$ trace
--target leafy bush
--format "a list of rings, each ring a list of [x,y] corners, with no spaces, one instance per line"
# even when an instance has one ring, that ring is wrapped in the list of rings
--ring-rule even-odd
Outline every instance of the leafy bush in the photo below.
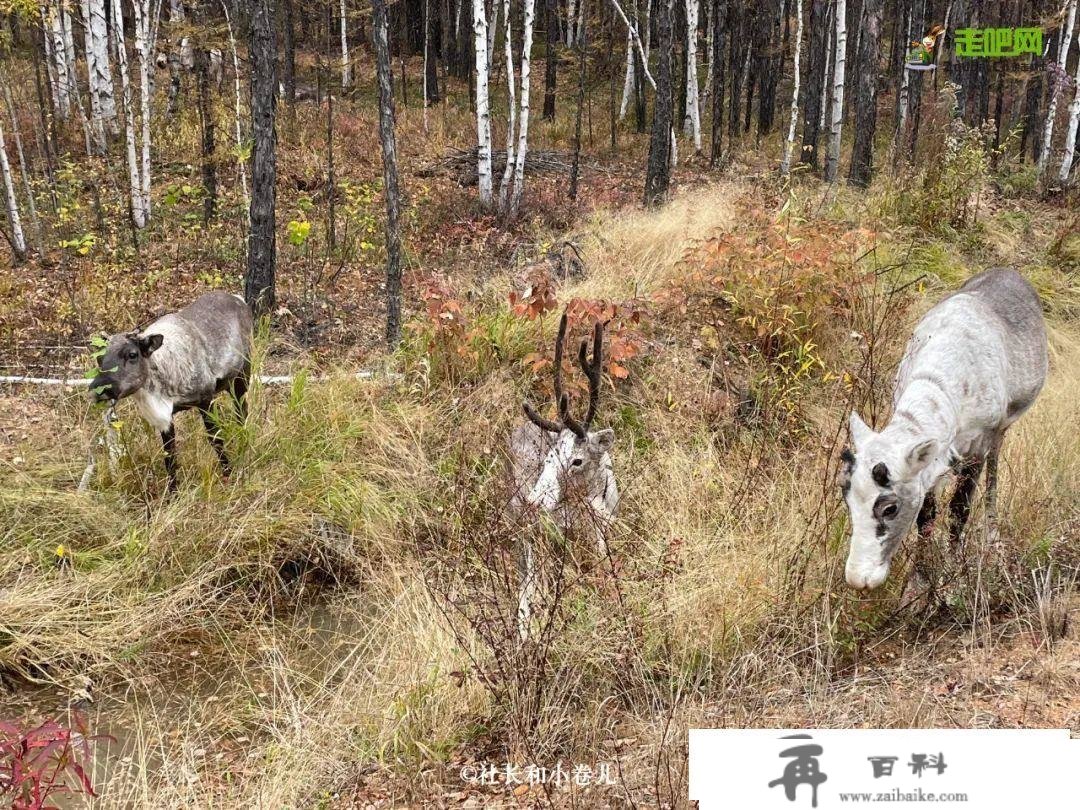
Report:
[[[76,729],[68,728],[53,720],[46,721],[34,728],[24,730],[11,722],[0,720],[0,797],[9,796],[13,810],[47,810],[56,806],[48,803],[58,793],[84,793],[92,797],[97,796],[79,758],[89,758],[89,742],[82,719],[74,715]],[[76,783],[74,789],[61,781],[68,775],[74,776]]]

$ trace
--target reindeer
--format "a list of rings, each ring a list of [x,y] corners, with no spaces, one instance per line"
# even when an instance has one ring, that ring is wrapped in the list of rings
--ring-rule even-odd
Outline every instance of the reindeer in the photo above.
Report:
[[[559,416],[557,421],[542,418],[528,401],[523,402],[523,410],[529,421],[521,424],[514,431],[510,440],[511,473],[514,487],[511,505],[520,515],[543,510],[564,533],[583,524],[592,526],[599,554],[607,556],[606,534],[616,515],[619,498],[610,452],[614,442],[614,430],[589,431],[598,407],[601,380],[603,327],[599,322],[595,323],[591,362],[587,355],[587,341],[582,339],[577,360],[588,381],[589,403],[584,419],[580,422],[571,415],[568,395],[562,388],[562,360],[567,328],[567,316],[564,311],[560,322],[554,357],[554,394]],[[518,630],[522,638],[527,638],[533,596],[537,585],[533,544],[527,531],[522,534],[517,561],[519,580]]]
[[[132,395],[141,417],[161,434],[164,449],[169,491],[177,489],[174,419],[176,413],[193,408],[200,410],[208,436],[226,475],[230,467],[223,440],[210,412],[213,396],[229,388],[241,421],[246,415],[245,396],[248,384],[253,326],[252,313],[242,298],[222,291],[206,293],[184,309],[162,316],[144,329],[111,336],[98,362],[99,372],[90,382],[90,390],[97,401],[116,401]]]
[[[932,308],[917,325],[898,370],[891,421],[876,433],[853,411],[848,422],[852,446],[843,450],[839,482],[851,516],[852,532],[845,573],[848,585],[858,590],[878,588],[887,578],[891,560],[914,521],[922,543],[928,541],[937,512],[935,489],[951,467],[958,478],[951,502],[951,546],[958,545],[970,511],[973,493],[985,466],[985,511],[990,537],[997,537],[996,489],[998,460],[1005,431],[1032,406],[1044,383],[1047,371],[1047,341],[1039,295],[1014,269],[994,268],[975,276]]]

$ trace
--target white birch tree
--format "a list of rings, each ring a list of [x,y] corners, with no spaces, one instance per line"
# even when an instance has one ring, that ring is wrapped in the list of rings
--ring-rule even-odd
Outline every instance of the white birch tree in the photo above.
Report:
[[[66,120],[70,113],[70,100],[68,90],[66,57],[67,53],[59,13],[46,1],[39,6],[44,29],[44,39],[48,76],[53,95],[54,111],[60,120]]]
[[[846,46],[847,40],[846,17],[846,0],[837,0],[835,5],[836,29],[833,77],[832,114],[829,145],[824,172],[824,179],[829,182],[834,181],[838,173],[840,159],[845,81]]]
[[[483,0],[473,0],[473,20],[476,75],[476,113],[478,150],[477,159],[478,187],[481,204],[485,207],[490,207],[492,202],[492,166],[490,113],[488,91],[489,64],[486,14]]]
[[[575,0],[567,0],[566,24],[565,29],[565,45],[569,48],[574,46],[574,25],[576,5]]]
[[[126,159],[129,178],[131,213],[132,223],[137,230],[146,226],[147,217],[143,205],[141,180],[136,149],[136,138],[132,94],[125,39],[122,23],[123,19],[120,0],[111,0],[113,41],[116,54],[116,59],[121,81],[121,101],[124,114],[125,128]]]
[[[524,0],[523,43],[520,76],[520,108],[518,118],[519,134],[515,157],[514,184],[508,212],[512,217],[518,210],[523,190],[524,171],[528,145],[527,141],[529,120],[530,102],[530,58],[533,36],[535,0]]]
[[[1060,82],[1056,79],[1051,79],[1052,84],[1043,134],[1042,146],[1037,164],[1037,175],[1041,180],[1049,164],[1050,155],[1052,151],[1052,140],[1060,91]],[[1066,22],[1058,52],[1057,63],[1058,67],[1057,76],[1065,76],[1066,65],[1071,45],[1072,35],[1076,17],[1077,7],[1077,0],[1069,0]]]
[[[515,73],[513,59],[510,0],[503,0],[504,19],[506,20],[504,41],[504,45],[507,79],[508,101],[508,120],[506,142],[506,160],[499,190],[499,208],[503,211],[507,210],[508,199],[514,167],[514,141],[517,116],[517,109],[515,87]]]
[[[791,158],[793,149],[798,118],[799,100],[801,45],[803,33],[803,13],[802,0],[796,0],[796,7],[797,23],[794,49],[793,82],[793,87],[789,126],[780,172],[782,177],[788,177],[790,170]]]
[[[106,125],[112,133],[115,124],[115,107],[113,101],[111,76],[109,71],[107,33],[99,40],[105,25],[104,10],[101,0],[81,0],[80,6],[83,22],[84,43],[90,104],[90,124],[97,150],[103,155],[105,148]],[[111,116],[106,116],[105,108],[106,98],[111,106]],[[96,16],[100,16],[100,25],[97,24]]]
[[[36,237],[36,247],[39,257],[44,257],[44,235],[41,222],[37,212],[34,194],[30,182],[30,176],[20,133],[14,102],[8,82],[3,80],[3,92],[5,104],[10,118],[12,127],[11,131],[15,146],[18,159],[24,195],[27,202],[27,206]]]
[[[701,153],[701,131],[699,101],[699,87],[697,73],[697,35],[699,11],[699,0],[685,0],[685,8],[687,31],[686,70],[686,113],[683,124],[684,135],[693,137],[695,153]]]
[[[343,89],[351,86],[352,82],[352,75],[350,58],[347,37],[347,21],[346,0],[340,0],[340,34],[342,61],[342,85]]]
[[[140,193],[142,198],[142,209],[147,222],[151,215],[151,81],[150,77],[154,59],[152,52],[151,12],[153,7],[160,10],[160,6],[154,7],[150,0],[132,0],[135,26],[135,46],[139,56],[141,139]]]
[[[1078,58],[1076,71],[1074,79],[1074,96],[1069,106],[1069,121],[1066,136],[1063,156],[1059,172],[1059,181],[1063,186],[1068,183],[1073,163],[1078,127],[1080,127],[1080,58]],[[1078,46],[1080,48],[1080,35],[1077,36]]]
[[[26,243],[19,213],[10,164],[8,160],[2,122],[0,122],[0,172],[3,180],[8,221],[11,231],[11,246],[17,261],[22,262],[26,257]]]

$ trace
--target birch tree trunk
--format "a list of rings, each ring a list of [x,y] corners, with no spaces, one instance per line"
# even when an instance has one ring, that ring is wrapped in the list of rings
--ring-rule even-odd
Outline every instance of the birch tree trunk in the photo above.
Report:
[[[633,34],[628,26],[626,41],[626,65],[623,89],[618,118],[622,120],[625,116],[633,89],[635,77],[635,52]]]
[[[66,55],[67,53],[59,13],[46,2],[40,6],[43,23],[45,27],[45,43],[49,78],[53,93],[55,113],[62,120],[66,120],[70,113],[70,101],[68,89]]]
[[[93,73],[90,80],[92,103],[96,98],[97,108],[92,110],[99,118],[108,133],[115,136],[118,132],[117,113],[113,80],[111,69],[109,51],[109,39],[106,12],[106,0],[84,0],[88,16],[89,38],[87,42],[88,69]]]
[[[787,177],[789,174],[797,124],[798,120],[799,104],[801,45],[803,33],[803,11],[802,0],[796,0],[796,13],[797,19],[796,36],[794,49],[793,86],[789,127],[780,172],[782,177]]]
[[[241,117],[241,89],[239,65],[235,38],[230,19],[227,2],[222,0],[222,6],[226,23],[234,72],[234,79],[235,137],[237,156],[237,164],[245,206],[251,210],[251,199],[248,192],[247,178],[244,158],[242,154],[243,150],[243,143]],[[217,81],[220,85],[220,73]]]
[[[104,155],[105,147],[105,133],[101,111],[100,92],[98,82],[98,73],[96,65],[98,54],[94,41],[94,37],[89,0],[81,0],[80,7],[83,24],[85,59],[87,68],[87,79],[90,102],[90,126],[96,153]]]
[[[352,75],[347,36],[347,21],[346,0],[340,0],[340,34],[342,61],[342,89],[347,88],[351,86]]]
[[[575,0],[567,0],[567,10],[565,32],[565,44],[568,49],[574,46],[574,25],[576,6]]]
[[[133,0],[135,27],[135,45],[140,61],[140,72],[141,129],[142,133],[140,190],[145,221],[149,221],[151,214],[151,154],[151,92],[150,75],[153,56],[150,51],[151,43],[151,0]]]
[[[481,204],[487,209],[492,205],[492,171],[490,114],[488,92],[488,81],[487,24],[484,0],[473,0],[473,16],[476,86],[476,111],[478,150],[478,187]]]
[[[824,179],[829,182],[835,181],[838,171],[840,158],[842,129],[847,35],[846,24],[846,0],[837,0],[835,9],[836,27],[834,59],[831,126],[829,148],[824,173]]]
[[[522,195],[525,163],[528,146],[527,138],[528,134],[530,103],[530,58],[532,46],[534,21],[534,0],[524,0],[523,37],[520,82],[520,109],[518,119],[519,135],[515,158],[514,186],[508,214],[512,217],[517,213]]]
[[[1037,166],[1037,175],[1041,180],[1047,168],[1052,150],[1052,140],[1057,112],[1058,98],[1061,90],[1059,77],[1065,76],[1066,65],[1071,44],[1077,9],[1077,0],[1070,0],[1068,7],[1066,23],[1062,34],[1063,38],[1060,43],[1057,62],[1058,66],[1057,77],[1051,79],[1051,86],[1047,112],[1043,133],[1042,145]]]
[[[399,221],[399,196],[394,123],[393,91],[391,78],[386,0],[373,0],[373,37],[375,49],[379,100],[379,125],[387,215],[386,235],[387,249],[387,314],[386,337],[388,347],[392,349],[400,342],[401,330],[401,255]]]
[[[1059,182],[1064,186],[1068,183],[1070,174],[1072,170],[1076,146],[1077,132],[1080,125],[1080,58],[1078,58],[1076,71],[1074,79],[1075,90],[1073,99],[1069,106],[1069,120],[1065,143],[1063,156],[1059,172]],[[1080,36],[1078,36],[1078,46],[1080,46]]]
[[[27,253],[25,237],[23,231],[14,189],[14,184],[10,165],[8,160],[2,122],[0,122],[0,173],[2,173],[8,222],[11,230],[11,246],[17,264],[25,261]]]
[[[687,28],[686,69],[686,115],[683,123],[684,135],[693,137],[695,153],[701,153],[701,132],[699,102],[699,90],[697,74],[697,35],[699,11],[699,0],[685,0],[686,22]]]
[[[513,62],[511,27],[510,0],[503,0],[504,16],[506,23],[504,43],[507,79],[508,101],[508,120],[506,142],[506,161],[499,189],[499,209],[506,212],[514,169],[514,141],[517,118],[517,109],[515,89],[515,72]]]
[[[135,121],[132,103],[132,94],[127,55],[122,22],[123,18],[119,0],[111,0],[113,38],[118,68],[121,80],[122,104],[125,122],[125,133],[127,168],[129,177],[132,225],[138,230],[146,226],[146,214],[144,210],[136,147]]]

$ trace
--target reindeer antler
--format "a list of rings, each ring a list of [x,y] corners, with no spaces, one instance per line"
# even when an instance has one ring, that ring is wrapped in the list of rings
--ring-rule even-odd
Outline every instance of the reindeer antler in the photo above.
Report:
[[[589,382],[589,403],[584,422],[579,422],[569,413],[569,395],[563,390],[561,376],[563,355],[568,321],[565,309],[561,318],[555,346],[553,377],[555,398],[558,406],[559,423],[540,416],[527,400],[523,404],[524,413],[531,421],[543,430],[557,433],[564,429],[568,429],[581,438],[585,438],[595,416],[598,404],[602,363],[602,325],[598,320],[594,326],[592,361],[587,361],[587,340],[582,340],[579,349],[579,363]]]

